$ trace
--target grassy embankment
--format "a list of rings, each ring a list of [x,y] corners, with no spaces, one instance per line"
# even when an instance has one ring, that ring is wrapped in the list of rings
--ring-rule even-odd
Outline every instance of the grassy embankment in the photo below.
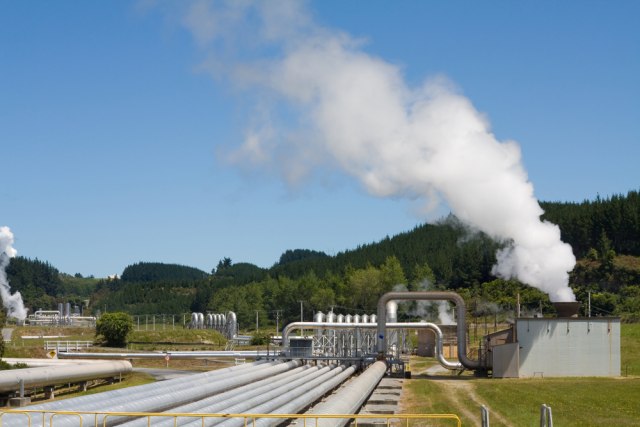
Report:
[[[463,421],[463,425],[480,425],[480,405],[485,404],[490,410],[491,426],[539,426],[540,405],[545,403],[551,406],[555,424],[563,426],[600,426],[604,425],[631,426],[638,425],[640,418],[640,406],[636,398],[640,395],[640,324],[623,324],[621,330],[621,356],[622,378],[572,378],[494,379],[475,378],[469,375],[454,377],[446,374],[428,379],[422,376],[408,381],[406,385],[403,411],[407,413],[456,413]],[[431,359],[412,362],[412,371],[416,373],[437,362]]]

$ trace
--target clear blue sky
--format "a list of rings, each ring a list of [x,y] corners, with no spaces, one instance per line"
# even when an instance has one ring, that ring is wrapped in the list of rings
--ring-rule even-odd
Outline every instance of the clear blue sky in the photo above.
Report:
[[[324,169],[324,174],[292,188],[268,170],[228,163],[220,153],[241,145],[252,114],[248,93],[200,70],[210,54],[185,24],[188,2],[70,1],[1,1],[0,14],[0,224],[11,227],[19,255],[48,261],[63,272],[104,277],[140,260],[182,264],[210,271],[222,257],[269,267],[286,249],[307,248],[332,254],[408,230],[425,220],[410,200],[370,196],[358,181],[341,172]],[[488,120],[498,140],[514,139],[521,146],[523,162],[538,199],[548,201],[577,201],[640,189],[640,3],[635,1],[526,2],[426,1],[313,1],[306,5],[317,27],[337,29],[363,41],[361,49],[371,56],[400,67],[407,85],[418,85],[429,76],[446,75]],[[252,56],[255,51],[225,53],[235,58]],[[270,55],[267,48],[259,50],[262,57]]]

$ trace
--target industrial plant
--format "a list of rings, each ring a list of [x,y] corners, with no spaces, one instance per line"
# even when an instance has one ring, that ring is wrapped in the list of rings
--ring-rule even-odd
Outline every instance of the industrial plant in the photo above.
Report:
[[[263,414],[250,422],[260,426],[276,426],[286,421],[277,414],[300,414],[294,425],[344,426],[349,420],[348,414],[357,414],[384,377],[408,378],[407,355],[411,350],[408,335],[420,331],[427,339],[424,344],[443,368],[454,372],[471,371],[478,376],[492,376],[496,378],[519,378],[569,376],[620,376],[620,319],[577,317],[578,303],[560,303],[556,318],[517,317],[505,329],[483,336],[478,352],[471,352],[467,330],[465,302],[459,294],[443,292],[392,292],[385,294],[378,300],[376,313],[361,315],[316,312],[312,322],[295,322],[284,326],[281,348],[257,351],[81,353],[77,352],[60,352],[55,367],[31,368],[28,377],[17,371],[0,379],[0,389],[6,396],[23,397],[27,387],[49,387],[60,381],[82,384],[91,378],[115,378],[132,370],[129,361],[138,358],[246,358],[253,361],[231,367],[149,384],[63,400],[54,400],[2,413],[0,420],[3,426],[55,426],[166,426],[183,425],[241,427],[247,423],[241,414]],[[398,304],[408,301],[445,301],[455,306],[455,325],[444,326],[426,322],[398,322]],[[222,314],[193,313],[188,327],[216,329],[232,340],[237,334],[237,320],[234,312]],[[73,319],[66,309],[55,312],[40,312],[34,321]],[[323,414],[343,414],[335,418],[322,418]],[[122,359],[105,362],[94,359]],[[444,342],[450,347],[445,355]]]

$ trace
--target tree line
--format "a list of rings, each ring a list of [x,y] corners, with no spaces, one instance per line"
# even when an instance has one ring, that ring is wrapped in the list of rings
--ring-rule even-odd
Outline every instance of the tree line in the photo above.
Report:
[[[333,309],[337,312],[356,314],[373,313],[378,296],[400,284],[407,289],[452,289],[462,294],[476,313],[486,313],[489,306],[507,310],[514,308],[516,294],[520,294],[521,302],[537,310],[551,310],[546,295],[514,281],[498,280],[490,274],[500,244],[482,233],[473,232],[451,215],[434,224],[422,224],[409,231],[330,256],[322,252],[306,249],[287,250],[270,269],[243,262],[234,263],[230,258],[222,258],[209,273],[188,266],[142,262],[127,266],[120,278],[98,280],[61,274],[48,263],[20,258],[13,258],[7,271],[13,288],[21,291],[28,307],[53,307],[62,299],[90,300],[91,310],[124,311],[134,314],[177,314],[191,311],[214,312],[235,311],[243,325],[252,325],[256,316],[264,322],[283,324],[300,318],[301,309],[306,320],[310,320],[313,312]],[[580,261],[571,275],[571,285],[583,303],[589,295],[598,314],[621,315],[629,319],[639,318],[640,309],[640,198],[635,190],[626,195],[575,203],[541,203],[545,210],[544,219],[559,224],[564,240],[571,244]],[[411,309],[403,309],[406,316],[411,316]]]

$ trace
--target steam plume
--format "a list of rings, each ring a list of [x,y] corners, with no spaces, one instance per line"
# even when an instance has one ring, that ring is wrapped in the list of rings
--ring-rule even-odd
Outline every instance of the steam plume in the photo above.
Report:
[[[336,167],[360,181],[369,194],[382,197],[401,197],[423,200],[426,209],[443,199],[460,220],[507,244],[499,253],[492,272],[502,278],[514,278],[547,292],[552,301],[571,301],[575,298],[568,284],[568,274],[576,263],[571,247],[561,241],[559,227],[539,219],[542,212],[521,161],[520,147],[513,141],[499,141],[491,131],[487,118],[444,76],[431,77],[415,88],[405,82],[399,67],[365,52],[361,42],[342,32],[328,29],[315,24],[301,2],[244,2],[218,7],[213,3],[195,2],[184,21],[203,48],[211,48],[209,59],[201,68],[262,94],[244,144],[232,154],[232,159],[277,168],[289,182],[297,183],[319,166]],[[269,59],[246,63],[247,52],[243,48],[254,49],[258,55],[267,52]],[[234,53],[229,44],[240,43],[242,34],[253,40]],[[296,127],[281,124],[284,120],[299,123]]]
[[[20,292],[16,292],[11,295],[10,287],[5,270],[11,258],[15,256],[17,252],[12,246],[14,241],[14,237],[9,227],[3,226],[0,229],[0,295],[3,305],[7,310],[8,317],[13,317],[19,320],[25,320],[27,313],[24,306]]]

